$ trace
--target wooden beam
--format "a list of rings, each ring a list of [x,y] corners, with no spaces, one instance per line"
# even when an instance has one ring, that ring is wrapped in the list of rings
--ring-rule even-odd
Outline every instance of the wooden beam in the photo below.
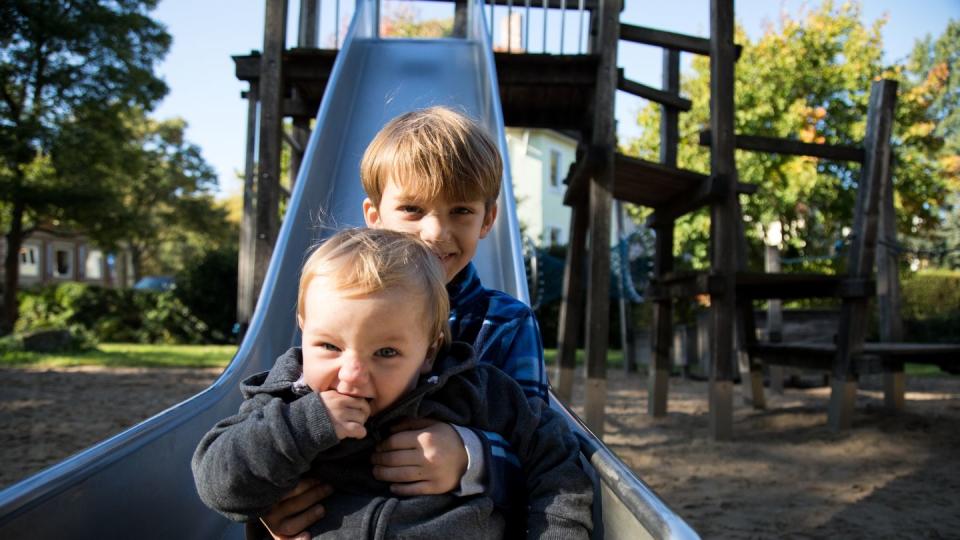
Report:
[[[692,107],[691,101],[676,94],[661,90],[626,79],[621,71],[618,76],[618,89],[624,91],[641,98],[661,104],[680,111],[689,111]]]
[[[710,125],[715,138],[711,150],[711,191],[716,197],[711,206],[711,268],[723,282],[724,294],[711,297],[712,344],[709,401],[710,430],[713,437],[719,440],[732,438],[732,414],[734,363],[733,351],[734,323],[736,313],[735,278],[738,251],[737,230],[739,219],[736,186],[737,174],[734,156],[734,63],[735,59],[734,36],[734,15],[733,0],[711,0],[710,65],[711,70]]]
[[[238,337],[242,339],[253,313],[256,294],[254,274],[253,273],[256,235],[255,190],[256,175],[255,164],[258,90],[257,83],[250,83],[250,90],[245,94],[248,101],[247,132],[243,194],[243,209],[240,229],[238,263],[237,316],[240,332]]]
[[[578,341],[583,322],[585,260],[587,260],[586,238],[587,234],[587,209],[584,204],[572,205],[570,221],[570,234],[563,278],[563,295],[560,308],[558,327],[556,390],[559,398],[566,403],[571,403],[576,365],[575,363]]]
[[[885,186],[879,210],[879,243],[876,255],[877,275],[877,301],[880,323],[879,333],[881,342],[899,342],[903,340],[903,324],[901,314],[901,293],[899,277],[899,263],[897,249],[896,217],[894,203],[895,196],[891,173],[888,166],[883,182]],[[902,410],[905,406],[905,385],[906,379],[902,363],[884,369],[884,399],[886,407],[893,410]]]
[[[672,319],[672,298],[668,295],[664,298],[655,299],[653,309],[653,331],[651,337],[651,364],[648,371],[648,414],[655,417],[666,416],[668,408],[669,380],[671,369],[671,352],[673,328]],[[676,168],[679,137],[679,110],[664,105],[661,110],[660,129],[660,161],[663,166]],[[673,249],[674,239],[674,221],[666,220],[655,229],[654,280],[661,280],[673,271],[674,265]],[[666,92],[679,95],[680,83],[679,50],[664,49],[662,59],[662,86]]]
[[[879,206],[887,186],[885,181],[889,172],[891,152],[890,140],[894,118],[897,84],[894,80],[877,80],[872,84],[864,145],[865,155],[856,205],[853,231],[856,236],[850,249],[847,269],[850,279],[869,280],[872,276],[877,240]],[[837,337],[837,349],[832,377],[833,386],[828,417],[831,428],[837,430],[849,427],[852,417],[857,385],[857,377],[852,360],[861,354],[867,331],[868,298],[849,298],[843,302]]]
[[[710,40],[702,38],[635,25],[620,24],[620,36],[623,40],[670,49],[708,56],[711,54]],[[739,58],[743,48],[739,45],[735,45],[735,54],[734,59]]]
[[[258,170],[256,190],[256,230],[254,264],[254,290],[258,296],[262,287],[279,229],[279,182],[281,167],[282,109],[284,91],[283,58],[286,30],[287,0],[266,0],[264,31],[264,51],[260,64],[261,70],[259,79],[260,107]]]
[[[736,135],[734,141],[735,147],[745,150],[790,155],[806,156],[839,161],[850,161],[862,163],[864,158],[864,150],[859,147],[839,145],[813,144],[790,139],[744,135]],[[710,146],[711,142],[711,135],[710,130],[704,130],[700,132],[699,145]]]
[[[589,259],[586,332],[587,372],[585,408],[586,424],[598,437],[603,438],[606,395],[606,362],[609,319],[610,225],[612,196],[615,178],[614,157],[616,140],[614,114],[614,104],[617,81],[616,57],[619,31],[619,17],[621,4],[619,0],[600,0],[598,18],[598,51],[600,55],[594,101],[592,140],[594,146],[606,148],[600,172],[591,179],[589,193],[589,220],[591,255]]]

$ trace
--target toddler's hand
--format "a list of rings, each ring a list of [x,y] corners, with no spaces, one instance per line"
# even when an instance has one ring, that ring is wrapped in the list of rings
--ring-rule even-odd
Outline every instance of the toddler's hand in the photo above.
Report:
[[[365,437],[367,432],[364,425],[370,414],[370,406],[366,399],[342,394],[334,390],[329,390],[318,393],[330,413],[338,440],[352,438],[361,439]]]

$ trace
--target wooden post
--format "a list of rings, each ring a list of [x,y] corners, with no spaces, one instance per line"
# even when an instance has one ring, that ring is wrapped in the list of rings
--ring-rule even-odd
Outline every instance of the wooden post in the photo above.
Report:
[[[628,373],[637,372],[637,357],[635,343],[635,333],[633,323],[631,299],[627,297],[626,288],[628,284],[629,259],[624,260],[629,250],[621,249],[621,243],[626,240],[624,220],[624,210],[622,202],[618,200],[615,204],[615,211],[618,243],[617,245],[620,264],[617,274],[620,278],[619,286],[621,290],[618,304],[620,319],[621,348],[624,361],[624,371]]]
[[[290,192],[292,193],[299,173],[310,134],[310,117],[294,117],[291,137],[293,144],[289,146],[291,150],[290,159],[289,178]],[[318,6],[317,0],[301,0],[299,18],[298,47],[305,48],[316,48],[318,44]],[[294,88],[290,91],[296,100],[300,97],[300,89]]]
[[[246,151],[243,196],[243,210],[240,229],[238,263],[237,320],[239,327],[238,339],[242,339],[253,313],[256,293],[253,270],[254,266],[256,216],[255,212],[256,142],[257,109],[258,99],[258,83],[253,81],[246,95],[248,102],[248,114]]]
[[[738,296],[736,304],[739,317],[736,326],[738,341],[736,353],[739,362],[745,369],[741,369],[741,377],[744,401],[755,409],[761,410],[767,408],[764,393],[762,364],[760,359],[750,354],[751,349],[756,343],[756,325],[752,298]],[[736,217],[738,248],[737,267],[739,271],[747,271],[748,246],[739,201],[736,199]],[[749,396],[746,392],[749,385]]]
[[[716,182],[719,194],[711,209],[712,271],[718,278],[722,290],[711,298],[711,314],[713,330],[713,341],[709,393],[709,414],[711,435],[717,440],[728,439],[732,436],[733,377],[734,373],[733,356],[734,319],[736,310],[735,281],[737,245],[738,207],[736,190],[737,176],[734,154],[734,17],[733,0],[711,0],[710,64],[711,68],[710,122],[712,135],[711,158],[711,181]]]
[[[258,161],[256,217],[256,232],[254,258],[254,290],[257,296],[261,290],[273,250],[279,228],[278,210],[282,131],[283,75],[282,57],[285,43],[287,8],[287,0],[267,0],[265,11],[264,49],[261,57],[260,74],[260,131]]]
[[[454,22],[452,30],[452,37],[466,37],[467,33],[468,14],[467,3],[465,0],[456,0],[454,6]]]
[[[592,140],[594,146],[604,148],[599,169],[591,178],[589,186],[589,220],[591,255],[588,272],[587,318],[586,331],[587,371],[585,413],[587,426],[599,437],[603,437],[606,394],[606,357],[608,348],[610,247],[610,220],[613,186],[615,179],[614,162],[615,142],[614,100],[618,77],[616,55],[619,38],[620,0],[601,0],[599,4],[599,31],[598,38],[600,59],[595,89]]]
[[[783,324],[782,301],[778,299],[769,299],[767,311],[767,341],[773,343],[781,343],[783,336]],[[781,262],[778,247],[769,243],[765,247],[765,271],[769,273],[777,273],[781,271]],[[770,385],[772,390],[779,394],[783,394],[784,386],[784,367],[776,365],[770,365]]]
[[[651,361],[648,372],[648,414],[655,417],[665,416],[667,412],[669,379],[671,369],[672,317],[672,300],[668,293],[656,299],[653,309],[653,329],[651,337]],[[675,167],[677,162],[679,135],[679,113],[677,109],[662,105],[660,128],[660,162],[665,165]],[[654,278],[658,281],[673,270],[673,254],[674,222],[669,221],[655,228],[656,239],[654,262]],[[680,86],[680,73],[679,66],[680,54],[678,50],[665,49],[663,53],[662,68],[662,89],[672,94],[679,94]]]
[[[898,262],[895,205],[895,195],[890,168],[888,166],[883,182],[885,186],[880,204],[880,229],[879,238],[882,242],[877,251],[877,301],[880,323],[880,342],[898,342],[903,340],[903,330],[901,314],[901,294],[899,278],[899,266]],[[886,408],[901,410],[905,404],[905,375],[902,362],[884,368],[884,396]]]
[[[848,276],[852,279],[867,279],[871,278],[875,255],[880,201],[884,199],[885,181],[889,172],[891,150],[890,141],[896,97],[897,82],[890,80],[878,80],[872,84],[864,145],[865,155],[855,212],[854,232],[857,236],[851,246],[848,265]],[[829,410],[829,424],[833,430],[846,429],[851,423],[857,388],[857,374],[855,360],[862,352],[867,329],[867,317],[868,299],[864,297],[845,299],[842,305],[837,338],[837,348],[832,377],[832,389]]]
[[[581,204],[571,207],[570,235],[563,279],[563,296],[560,309],[558,329],[556,388],[558,397],[568,404],[572,398],[572,391],[575,375],[577,346],[583,319],[584,285],[584,262],[587,258],[586,251],[586,239],[587,229],[586,208]]]

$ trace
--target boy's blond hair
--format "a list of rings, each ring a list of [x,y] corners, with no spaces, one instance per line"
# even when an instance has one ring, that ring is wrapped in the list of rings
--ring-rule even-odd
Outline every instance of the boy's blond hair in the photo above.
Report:
[[[440,199],[449,202],[484,201],[488,209],[495,203],[500,191],[503,163],[495,142],[485,130],[468,117],[446,107],[437,106],[406,113],[391,120],[377,134],[366,149],[361,164],[361,181],[366,192],[375,207],[379,207],[387,181],[393,181],[410,193],[415,193],[424,200]]]
[[[449,300],[446,288],[445,272],[435,254],[420,240],[407,234],[389,230],[354,228],[340,231],[324,242],[310,255],[305,263],[300,277],[297,312],[302,322],[304,318],[306,292],[312,278],[321,276],[329,280],[339,290],[364,295],[395,288],[402,288],[425,296],[425,312],[427,327],[432,339],[441,339],[441,346],[450,342],[449,318]],[[410,316],[404,313],[396,313],[398,317]]]

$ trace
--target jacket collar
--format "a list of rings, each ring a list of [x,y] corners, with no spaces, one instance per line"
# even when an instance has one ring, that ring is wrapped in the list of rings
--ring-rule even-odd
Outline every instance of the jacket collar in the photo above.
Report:
[[[473,263],[471,262],[447,284],[447,289],[450,301],[451,310],[454,310],[473,301],[483,293],[483,287],[480,281],[479,276]]]

